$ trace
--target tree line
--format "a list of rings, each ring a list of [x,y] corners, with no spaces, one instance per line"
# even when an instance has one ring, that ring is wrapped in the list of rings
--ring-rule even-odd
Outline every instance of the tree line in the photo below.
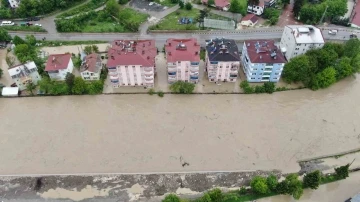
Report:
[[[360,41],[357,39],[351,39],[344,44],[338,43],[326,43],[323,48],[310,50],[305,54],[291,59],[284,67],[282,77],[287,83],[296,82],[302,82],[305,87],[315,90],[328,87],[332,84],[344,78],[355,74],[360,71]]]

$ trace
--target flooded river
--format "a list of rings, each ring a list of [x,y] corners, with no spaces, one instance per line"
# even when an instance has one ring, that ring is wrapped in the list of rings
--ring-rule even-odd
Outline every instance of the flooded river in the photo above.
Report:
[[[315,92],[306,90],[282,92],[271,95],[167,95],[163,98],[146,95],[120,95],[74,96],[30,98],[0,99],[0,112],[1,116],[0,129],[0,174],[57,174],[80,173],[115,173],[205,171],[269,169],[280,169],[286,172],[295,172],[299,170],[296,160],[322,155],[335,153],[360,147],[360,81],[353,78],[349,78],[325,90]],[[182,167],[186,161],[190,165]]]

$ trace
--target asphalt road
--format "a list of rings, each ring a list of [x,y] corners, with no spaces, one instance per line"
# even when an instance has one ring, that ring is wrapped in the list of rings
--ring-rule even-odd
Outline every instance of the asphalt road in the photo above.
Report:
[[[27,35],[32,34],[38,39],[42,39],[44,36],[48,40],[80,41],[95,40],[111,41],[115,40],[124,39],[132,40],[145,39],[154,39],[157,44],[164,44],[167,38],[188,38],[193,37],[198,39],[204,46],[205,40],[220,37],[230,38],[238,41],[242,41],[250,39],[270,39],[279,40],[281,37],[284,28],[263,28],[261,29],[255,29],[239,31],[213,31],[198,33],[155,33],[149,34],[127,33],[13,33],[15,32],[10,33],[12,36],[17,35],[21,37],[25,37]],[[327,27],[323,29],[323,35],[326,40],[349,40],[350,34],[354,33],[360,36],[360,32],[349,29],[342,29],[335,35],[329,35],[327,31],[335,28]]]

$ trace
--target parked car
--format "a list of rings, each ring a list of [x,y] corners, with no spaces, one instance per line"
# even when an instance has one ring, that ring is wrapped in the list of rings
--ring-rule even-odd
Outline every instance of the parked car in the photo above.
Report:
[[[330,30],[329,33],[331,35],[336,35],[338,31],[339,30]]]
[[[42,25],[40,24],[35,24],[35,26],[42,27]]]
[[[33,17],[32,20],[35,21],[39,21],[41,19],[38,17]]]
[[[0,25],[1,26],[11,26],[15,25],[15,23],[11,21],[2,21]]]
[[[350,35],[350,38],[357,38],[357,35],[353,33]]]

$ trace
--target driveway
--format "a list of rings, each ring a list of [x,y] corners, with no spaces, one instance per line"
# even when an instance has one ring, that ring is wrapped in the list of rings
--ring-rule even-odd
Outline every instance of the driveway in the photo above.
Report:
[[[300,22],[296,20],[295,19],[293,11],[292,13],[293,8],[294,0],[291,0],[289,4],[284,8],[277,24],[278,27],[283,27],[287,25],[297,25],[304,24]]]

